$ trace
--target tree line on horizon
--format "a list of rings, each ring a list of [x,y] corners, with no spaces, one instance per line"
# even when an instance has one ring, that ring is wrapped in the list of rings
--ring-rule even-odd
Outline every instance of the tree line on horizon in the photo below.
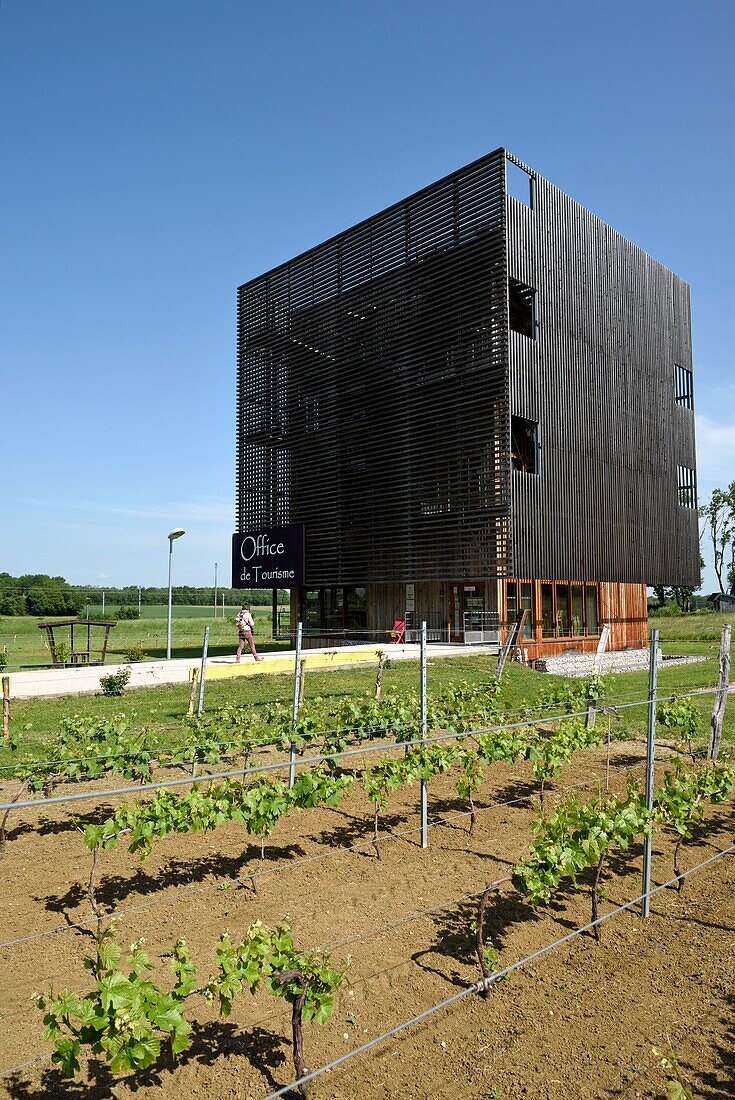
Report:
[[[160,605],[168,602],[168,588],[131,585],[126,587],[73,585],[60,576],[53,577],[45,574],[30,574],[14,577],[6,572],[0,572],[0,616],[74,616],[82,614],[87,605],[100,605],[104,591],[106,606],[110,608],[110,617],[114,617],[114,609],[138,608],[139,598],[141,605]],[[179,585],[172,588],[172,602],[178,605],[213,606],[214,590],[212,586],[204,587]],[[217,588],[217,600],[219,605],[224,594],[225,604],[231,606],[245,601],[257,604],[270,603],[270,591]],[[287,592],[283,589],[279,594],[279,602],[288,602]]]

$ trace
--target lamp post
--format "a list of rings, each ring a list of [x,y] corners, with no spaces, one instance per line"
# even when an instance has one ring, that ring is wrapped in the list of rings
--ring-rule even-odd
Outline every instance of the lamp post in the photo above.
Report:
[[[217,590],[218,568],[218,564],[216,561],[214,564],[214,602],[213,600],[214,608],[214,616],[216,619],[217,613]]]
[[[141,618],[141,601],[142,587],[137,585],[138,589],[138,617]]]
[[[168,534],[169,544],[168,588],[168,609],[167,632],[167,660],[171,658],[171,636],[172,614],[172,559],[173,541],[184,535],[186,531],[182,528],[176,528]]]

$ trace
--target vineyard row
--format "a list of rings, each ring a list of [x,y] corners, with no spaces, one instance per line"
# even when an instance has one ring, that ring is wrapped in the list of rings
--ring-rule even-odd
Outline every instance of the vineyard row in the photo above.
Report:
[[[427,735],[420,735],[416,711],[403,700],[386,702],[378,713],[365,713],[361,723],[329,730],[315,729],[313,716],[303,715],[296,729],[277,724],[267,740],[246,728],[247,715],[232,713],[250,708],[223,708],[224,713],[199,722],[192,737],[171,754],[168,763],[191,767],[190,775],[152,782],[152,769],[157,759],[157,750],[140,743],[137,749],[129,749],[122,758],[116,751],[100,752],[100,743],[114,744],[131,735],[124,717],[90,722],[77,718],[61,722],[61,743],[73,742],[78,753],[50,771],[34,761],[18,762],[11,776],[21,781],[21,788],[10,801],[0,803],[0,812],[138,794],[191,785],[198,781],[197,766],[217,764],[222,758],[221,723],[230,722],[240,727],[240,738],[228,740],[228,749],[238,748],[244,766],[206,774],[206,779],[223,780],[288,768],[288,759],[253,765],[249,764],[254,750],[265,747],[296,748],[300,751],[322,737],[322,751],[301,759],[298,766],[323,763],[331,764],[363,754],[422,745],[440,744],[445,741],[537,727],[543,737],[543,727],[569,719],[589,720],[594,701],[599,700],[604,689],[597,681],[584,685],[586,701],[578,710],[579,694],[570,696],[556,714],[540,718],[532,715],[513,722],[505,721],[495,698],[489,698],[482,714],[475,709],[450,711],[451,697],[429,713]],[[659,717],[673,732],[691,737],[700,719],[691,699],[702,691],[659,699]],[[133,781],[126,786],[52,796],[50,790],[63,780],[90,780],[118,774]],[[649,706],[650,699],[645,698],[607,708],[616,718],[621,710]],[[27,789],[44,791],[44,798],[21,798]],[[84,759],[78,756],[79,744],[87,742],[90,752]],[[379,740],[398,730],[402,731],[392,743]],[[454,691],[454,704],[461,700],[461,688]],[[673,718],[665,717],[667,706],[673,707]],[[484,726],[476,726],[477,718],[488,721]],[[471,701],[477,703],[475,690]],[[359,747],[347,747],[357,741]]]

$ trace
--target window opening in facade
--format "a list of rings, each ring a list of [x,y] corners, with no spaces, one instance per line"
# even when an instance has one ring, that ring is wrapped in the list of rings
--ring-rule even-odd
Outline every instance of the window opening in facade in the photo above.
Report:
[[[536,339],[536,290],[514,278],[509,278],[509,325],[512,330],[531,339]]]
[[[506,163],[506,189],[508,194],[519,202],[532,209],[535,207],[534,176],[507,158]]]
[[[539,470],[539,458],[538,423],[518,416],[511,416],[511,460],[513,469],[526,474],[537,474]]]
[[[693,508],[697,508],[695,473],[694,469],[682,466],[677,466],[677,484],[678,502],[681,507]]]
[[[520,583],[520,609],[527,611],[523,634],[524,638],[532,638],[533,634],[534,620],[533,586],[529,583]]]
[[[676,364],[674,366],[674,393],[676,405],[685,408],[693,410],[693,376],[691,370]]]
[[[334,586],[305,591],[303,595],[303,624],[309,630],[331,632],[358,631],[364,633],[367,629],[367,612],[366,589],[362,587],[345,588],[338,586]]]

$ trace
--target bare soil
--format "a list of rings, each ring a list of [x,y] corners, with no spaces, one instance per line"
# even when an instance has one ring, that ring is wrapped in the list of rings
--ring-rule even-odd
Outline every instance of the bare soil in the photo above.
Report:
[[[319,808],[282,819],[266,846],[265,859],[238,826],[161,841],[142,865],[121,846],[101,856],[98,898],[115,913],[118,937],[124,945],[143,936],[162,983],[168,966],[161,957],[181,934],[186,937],[203,981],[213,967],[215,942],[225,929],[237,938],[256,918],[272,924],[288,915],[301,948],[327,947],[337,964],[350,956],[349,978],[327,1027],[306,1026],[306,1061],[316,1068],[466,987],[479,977],[472,930],[477,894],[488,881],[503,877],[527,848],[536,788],[529,768],[496,766],[488,770],[473,836],[450,776],[431,780],[431,830],[428,850],[418,846],[417,787],[397,794],[382,820],[381,860],[370,843],[373,816],[360,790],[335,810]],[[696,1097],[718,1100],[735,1097],[735,861],[727,855],[688,878],[681,893],[664,890],[654,896],[649,920],[632,910],[605,923],[600,944],[579,936],[507,977],[485,1000],[473,993],[316,1080],[310,1098],[523,1098],[536,1099],[666,1097],[666,1079],[651,1048],[670,1044]],[[140,1097],[259,1098],[293,1079],[289,1007],[262,995],[241,994],[228,1021],[197,1001],[191,1047],[175,1063],[167,1054],[146,1074],[116,1080],[97,1058],[87,1062],[81,1082],[65,1083],[54,1068],[31,995],[36,990],[88,987],[81,960],[92,948],[90,909],[83,887],[90,860],[70,814],[63,808],[15,813],[0,870],[0,1071],[25,1067],[0,1079],[0,1095],[20,1100]],[[490,903],[485,927],[504,967],[590,920],[589,889],[563,889],[549,908],[534,912],[506,886]],[[710,810],[705,826],[682,854],[685,869],[733,842],[732,808]],[[640,894],[641,852],[635,849],[612,862],[603,912]],[[580,755],[547,797],[552,801],[570,787],[591,790],[606,777],[605,753]],[[622,792],[629,770],[642,777],[642,745],[613,745],[609,785]],[[654,881],[671,879],[672,840],[658,833],[654,848]],[[81,803],[76,809],[83,818],[104,817],[110,808]]]

